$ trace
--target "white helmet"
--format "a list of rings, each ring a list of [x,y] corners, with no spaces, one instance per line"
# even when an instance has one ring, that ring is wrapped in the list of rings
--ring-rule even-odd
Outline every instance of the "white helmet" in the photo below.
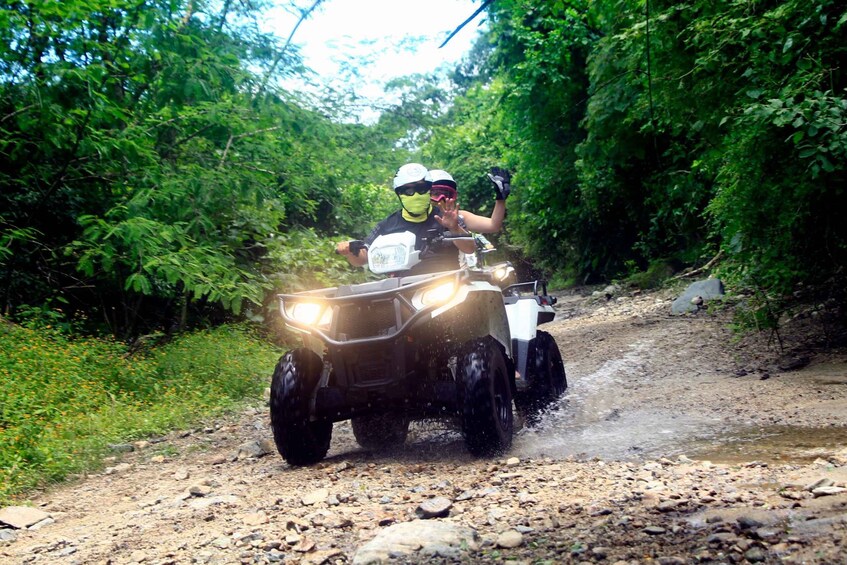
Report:
[[[457,188],[457,184],[451,175],[447,172],[443,170],[429,170],[426,181],[427,180],[434,184],[446,185],[451,187],[455,189]]]
[[[416,163],[408,163],[399,168],[393,180],[393,188],[396,189],[407,184],[424,180],[429,181],[427,177],[427,169],[423,165]]]

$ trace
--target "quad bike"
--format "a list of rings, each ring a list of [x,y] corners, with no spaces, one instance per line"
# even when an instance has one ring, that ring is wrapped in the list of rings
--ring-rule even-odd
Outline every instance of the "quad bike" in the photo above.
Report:
[[[357,443],[370,450],[405,443],[411,420],[446,417],[459,423],[468,451],[479,457],[501,453],[510,448],[514,429],[513,398],[520,408],[535,412],[562,393],[567,385],[559,350],[549,333],[535,331],[537,324],[553,320],[555,298],[546,295],[546,287],[537,281],[500,287],[496,267],[464,268],[458,270],[411,276],[392,276],[376,281],[278,296],[285,325],[302,334],[303,346],[285,353],[276,366],[271,383],[270,414],[275,443],[282,457],[292,465],[309,465],[324,458],[329,448],[333,423],[350,419]],[[375,274],[401,273],[420,262],[437,245],[453,245],[450,237],[430,233],[420,251],[415,250],[415,234],[406,232],[379,236],[368,248],[369,269]],[[364,245],[360,242],[350,242],[354,253]]]

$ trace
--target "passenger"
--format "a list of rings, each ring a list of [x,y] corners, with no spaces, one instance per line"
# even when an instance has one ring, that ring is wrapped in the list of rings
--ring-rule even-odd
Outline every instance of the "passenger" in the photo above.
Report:
[[[430,230],[448,231],[453,235],[469,235],[468,231],[462,226],[457,213],[453,211],[446,212],[431,202],[430,195],[432,184],[428,177],[428,171],[424,166],[416,163],[411,163],[401,166],[393,179],[393,187],[400,203],[400,209],[390,215],[378,224],[363,242],[369,246],[378,236],[409,231],[416,235],[416,249],[421,250],[423,246],[423,240]],[[474,253],[475,243],[471,240],[456,240],[451,246],[445,245],[431,251],[420,263],[410,270],[407,274],[419,274],[442,271],[456,270],[459,266],[459,252]],[[351,265],[360,266],[367,264],[367,250],[362,250],[356,255],[350,249],[350,241],[337,243],[336,252],[345,256]]]
[[[479,233],[495,233],[501,230],[506,211],[505,202],[510,192],[510,171],[494,166],[488,176],[494,185],[495,193],[495,205],[490,217],[481,216],[465,210],[458,210],[458,218],[469,231]],[[457,200],[457,184],[451,175],[445,171],[436,169],[429,172],[429,177],[432,183],[431,198],[444,212],[446,216],[451,215],[458,207]]]

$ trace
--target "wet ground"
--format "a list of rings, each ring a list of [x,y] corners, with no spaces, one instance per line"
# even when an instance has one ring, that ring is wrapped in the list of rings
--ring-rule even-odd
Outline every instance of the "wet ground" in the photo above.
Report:
[[[555,336],[565,359],[570,390],[534,427],[520,430],[511,453],[519,457],[537,457],[621,460],[642,460],[683,455],[720,462],[759,460],[772,463],[807,462],[816,458],[822,451],[847,444],[847,361],[839,356],[816,360],[795,371],[781,371],[767,363],[768,347],[754,355],[737,347],[738,338],[731,333],[725,315],[670,317],[668,300],[625,299],[599,306],[573,300],[564,302],[564,311],[546,328]]]

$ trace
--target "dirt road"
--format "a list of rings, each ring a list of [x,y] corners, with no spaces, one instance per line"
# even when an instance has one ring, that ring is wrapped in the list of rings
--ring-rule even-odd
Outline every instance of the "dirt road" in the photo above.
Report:
[[[403,449],[377,454],[357,448],[348,424],[336,424],[330,454],[324,462],[311,468],[290,468],[272,449],[265,407],[259,405],[229,420],[132,446],[133,452],[118,453],[105,471],[33,498],[33,506],[41,511],[34,526],[0,531],[0,563],[421,563],[425,562],[596,563],[847,563],[847,430],[847,356],[837,351],[824,355],[789,349],[782,355],[764,345],[765,337],[736,341],[727,328],[728,313],[669,316],[671,295],[617,296],[597,302],[578,295],[560,297],[557,320],[547,326],[564,354],[570,387],[567,395],[536,427],[518,432],[513,449],[501,459],[479,460],[467,456],[458,433],[442,424],[418,424]]]

